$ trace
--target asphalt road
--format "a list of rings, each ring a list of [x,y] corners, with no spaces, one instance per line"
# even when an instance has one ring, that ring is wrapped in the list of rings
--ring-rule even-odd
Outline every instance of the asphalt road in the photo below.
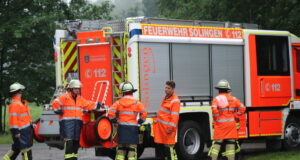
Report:
[[[36,160],[54,160],[63,159],[64,155],[63,154],[63,150],[61,150],[54,148],[50,148],[45,144],[35,143],[33,147],[33,158]],[[243,160],[247,160],[247,157],[251,157],[251,155],[254,155],[259,154],[265,152],[265,143],[244,143],[243,145],[242,143],[243,156]],[[112,160],[108,157],[96,157],[94,151],[94,149],[80,149],[79,152],[79,160]],[[146,148],[143,154],[140,158],[142,160],[155,160],[155,153],[153,148]],[[3,159],[2,158],[6,152],[10,149],[10,145],[8,144],[1,144],[0,147],[0,159]],[[17,160],[21,160],[21,156],[19,156]],[[205,152],[209,151],[207,150],[209,149],[205,148]]]

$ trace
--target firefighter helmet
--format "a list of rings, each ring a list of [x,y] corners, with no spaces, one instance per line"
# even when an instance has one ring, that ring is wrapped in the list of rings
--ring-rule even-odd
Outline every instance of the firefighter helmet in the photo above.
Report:
[[[68,87],[69,88],[81,88],[82,84],[79,80],[74,79],[70,81]]]
[[[134,92],[138,90],[136,88],[135,90],[131,82],[124,82],[120,84],[119,89],[123,92],[132,92],[130,91]]]
[[[224,79],[220,80],[215,88],[218,89],[224,89],[231,90],[231,89],[230,85],[228,81]]]
[[[10,93],[15,92],[20,90],[24,90],[25,88],[25,86],[17,82],[16,82],[11,85],[10,86]]]

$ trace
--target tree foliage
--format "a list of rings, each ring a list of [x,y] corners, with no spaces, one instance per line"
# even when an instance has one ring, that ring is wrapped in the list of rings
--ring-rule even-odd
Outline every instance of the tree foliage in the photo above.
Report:
[[[97,5],[88,3],[87,2],[86,0],[71,0],[69,7],[69,11],[67,17],[69,19],[87,19],[91,20],[102,19],[110,19],[112,18],[110,14],[113,9],[114,6],[110,3],[107,1],[101,2],[101,5]]]
[[[143,0],[142,3],[144,7],[143,8],[144,15],[147,17],[157,17],[158,15],[158,10],[157,5],[155,0]]]
[[[159,15],[162,17],[173,18],[199,20],[227,21],[235,22],[252,23],[258,24],[260,28],[265,29],[287,30],[295,34],[300,35],[300,31],[298,28],[300,21],[300,14],[298,14],[300,10],[300,1],[296,0],[230,0],[156,0],[159,7]]]
[[[48,103],[52,95],[55,88],[55,73],[53,57],[53,44],[52,40],[57,26],[55,22],[60,22],[66,19],[88,18],[93,19],[110,19],[109,15],[112,8],[111,4],[105,3],[99,6],[90,5],[85,0],[74,0],[68,5],[62,0],[1,0],[0,3],[0,84],[0,132],[3,130],[1,124],[3,108],[8,99],[8,90],[11,83],[18,82],[26,86],[26,90],[24,93],[24,98],[31,102],[35,102],[39,104]]]

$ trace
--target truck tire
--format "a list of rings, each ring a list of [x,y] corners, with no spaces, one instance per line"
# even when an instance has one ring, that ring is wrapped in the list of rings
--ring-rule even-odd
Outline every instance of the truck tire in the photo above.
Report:
[[[289,150],[295,150],[300,148],[300,122],[298,118],[293,117],[289,117],[285,126],[284,135],[283,145],[284,149]]]
[[[201,159],[201,157],[204,147],[204,137],[199,123],[196,122],[191,120],[187,120],[179,123],[178,140],[178,142],[176,146],[176,151],[178,155],[179,159],[197,160]]]

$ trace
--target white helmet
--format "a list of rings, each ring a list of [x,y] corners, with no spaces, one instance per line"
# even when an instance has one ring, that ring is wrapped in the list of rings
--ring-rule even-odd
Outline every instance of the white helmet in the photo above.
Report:
[[[134,92],[138,90],[136,88],[135,90],[131,82],[124,82],[120,84],[119,89],[123,92],[129,92],[131,91]]]
[[[17,82],[16,82],[11,85],[10,86],[10,93],[15,92],[19,90],[24,90],[25,88],[25,86]]]
[[[228,81],[224,79],[220,80],[215,88],[218,89],[224,89],[231,90],[231,89],[230,85]]]
[[[69,88],[81,88],[82,84],[79,80],[74,79],[70,81],[68,87]]]

